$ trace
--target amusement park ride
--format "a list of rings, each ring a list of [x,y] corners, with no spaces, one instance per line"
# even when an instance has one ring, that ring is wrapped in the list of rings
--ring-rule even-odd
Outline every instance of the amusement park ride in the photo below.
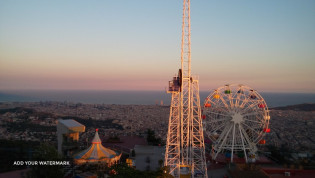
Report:
[[[198,79],[191,76],[191,59],[190,28],[190,0],[184,0],[183,11],[182,36],[181,53],[181,69],[179,69],[178,75],[174,77],[172,81],[169,82],[169,87],[167,92],[172,94],[167,140],[165,158],[165,166],[170,167],[170,173],[175,177],[207,177],[207,170],[205,154],[205,149],[200,104]]]
[[[257,149],[256,144],[265,144],[264,137],[266,133],[270,132],[269,123],[270,118],[268,108],[264,100],[258,92],[246,86],[240,85],[228,85],[218,88],[206,98],[202,112],[200,106],[199,87],[198,78],[191,75],[191,54],[190,31],[190,0],[183,0],[182,44],[181,45],[181,68],[178,73],[169,84],[167,92],[172,94],[165,157],[165,166],[169,167],[169,172],[175,177],[207,177],[207,167],[205,154],[204,133],[212,140],[211,156],[214,161],[220,153],[225,153],[233,163],[233,155],[239,154],[243,154],[246,162],[254,162],[257,157],[256,153]]]
[[[256,144],[265,144],[266,141],[263,138],[265,134],[270,132],[269,123],[270,118],[267,105],[261,95],[256,91],[246,86],[232,84],[234,85],[226,85],[215,90],[205,99],[203,113],[203,127],[204,125],[206,135],[212,140],[213,144],[211,155],[212,159],[216,159],[219,153],[225,152],[226,155],[232,163],[234,155],[241,155],[245,158],[245,162],[254,162],[257,158],[256,154],[257,150]]]

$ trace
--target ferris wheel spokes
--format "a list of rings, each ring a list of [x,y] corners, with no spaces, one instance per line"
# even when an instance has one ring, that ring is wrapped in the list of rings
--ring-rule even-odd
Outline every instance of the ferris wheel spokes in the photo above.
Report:
[[[257,92],[246,86],[242,85],[227,85],[217,89],[207,97],[203,110],[204,120],[203,122],[206,134],[213,142],[213,146],[212,159],[215,159],[219,153],[224,151],[231,154],[231,162],[233,162],[233,155],[239,152],[244,152],[245,160],[248,161],[248,156],[254,155],[257,150],[256,145],[262,139],[266,132],[270,132],[269,126],[269,112],[266,104],[261,96]]]
[[[219,144],[222,139],[221,145],[220,143],[220,145],[218,148],[217,146],[216,144],[215,149],[217,150],[219,148],[219,150],[226,141],[228,136],[228,135],[230,131],[233,126],[232,123],[228,130],[226,129],[224,130],[226,131],[221,134],[222,135],[221,139],[219,137],[219,142],[218,142]],[[219,152],[217,152],[214,157],[218,157],[217,156]],[[223,136],[224,136],[224,139],[222,141]],[[227,126],[226,128],[228,128]]]

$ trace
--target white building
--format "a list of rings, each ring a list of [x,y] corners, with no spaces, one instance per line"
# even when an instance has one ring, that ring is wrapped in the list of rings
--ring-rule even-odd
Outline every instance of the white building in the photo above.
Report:
[[[79,133],[85,131],[85,126],[76,121],[71,119],[67,120],[58,119],[57,129],[58,149],[58,153],[64,155],[64,154],[69,156],[68,154],[69,152],[68,151],[74,148],[79,139]]]
[[[164,160],[165,147],[159,146],[153,146],[139,145],[135,145],[134,149],[135,153],[135,166],[137,170],[143,171],[150,170],[155,171],[160,168],[160,164],[161,162],[163,166]]]

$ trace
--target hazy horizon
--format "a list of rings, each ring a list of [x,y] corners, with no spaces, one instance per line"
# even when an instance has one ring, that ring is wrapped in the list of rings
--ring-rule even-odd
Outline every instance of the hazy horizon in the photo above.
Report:
[[[166,105],[170,105],[171,95],[163,91],[128,91],[130,90],[121,91],[113,90],[115,91],[95,90],[75,90],[77,91],[69,90],[31,90],[23,91],[19,90],[19,91],[0,92],[0,102],[30,102],[51,101],[79,103],[96,104],[146,104],[144,105],[160,104],[161,100]],[[308,103],[315,103],[315,93],[277,93],[259,92],[262,96],[266,102],[269,107],[285,106],[290,105]],[[214,91],[200,91],[200,104],[204,103],[205,98]]]
[[[99,89],[0,89],[0,92],[6,92],[10,93],[14,92],[27,91],[33,92],[34,91],[42,91],[47,92],[52,91],[70,91],[68,92],[75,91],[83,91],[81,92],[88,91],[100,91],[123,92],[129,92],[127,91],[134,92],[166,92],[166,90],[117,90]],[[315,94],[315,92],[283,92],[265,91],[257,91],[260,93],[269,93],[278,94],[276,93],[283,94]],[[200,92],[210,92],[216,89],[214,87],[213,89],[205,90],[200,90]],[[224,85],[220,86],[221,87]],[[170,95],[171,97],[171,94]]]

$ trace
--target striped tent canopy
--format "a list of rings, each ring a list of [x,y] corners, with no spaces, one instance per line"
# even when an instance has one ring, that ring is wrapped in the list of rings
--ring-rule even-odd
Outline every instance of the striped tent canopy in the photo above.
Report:
[[[96,132],[94,137],[92,141],[92,145],[90,147],[74,156],[74,160],[76,164],[93,163],[104,162],[108,164],[109,166],[116,163],[120,160],[121,154],[110,149],[104,147],[101,142],[101,139],[99,138],[98,129],[96,129]]]

